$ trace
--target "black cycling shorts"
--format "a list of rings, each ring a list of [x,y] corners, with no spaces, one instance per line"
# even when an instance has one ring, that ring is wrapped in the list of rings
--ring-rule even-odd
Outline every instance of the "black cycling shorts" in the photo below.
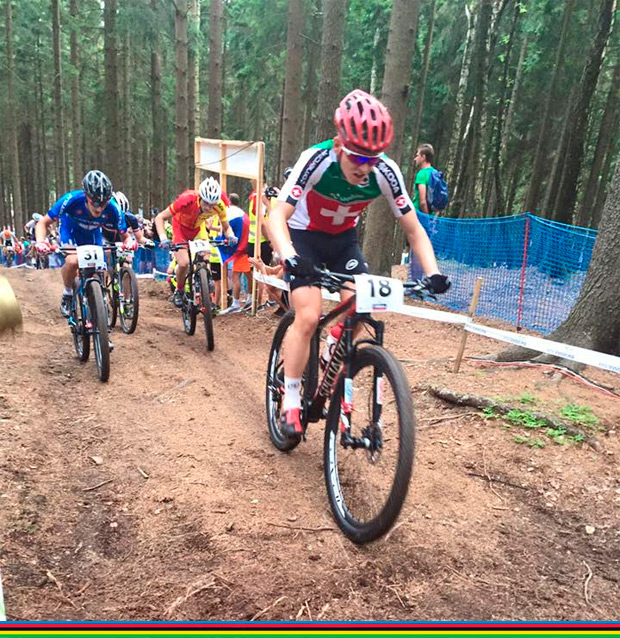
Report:
[[[273,254],[273,250],[270,243],[266,241],[261,243],[260,248],[260,257],[265,265],[270,265],[272,260]],[[254,257],[255,243],[248,243],[246,249],[246,254],[250,257]]]
[[[221,279],[221,263],[219,263],[210,262],[209,267],[211,271],[212,277],[214,281],[220,281]]]
[[[312,261],[316,267],[323,267],[333,272],[344,274],[363,274],[368,272],[368,268],[361,251],[359,244],[357,230],[353,228],[342,233],[333,234],[316,231],[289,229],[292,242],[297,254]],[[304,286],[310,286],[317,285],[312,278],[293,278],[290,283],[291,290]]]

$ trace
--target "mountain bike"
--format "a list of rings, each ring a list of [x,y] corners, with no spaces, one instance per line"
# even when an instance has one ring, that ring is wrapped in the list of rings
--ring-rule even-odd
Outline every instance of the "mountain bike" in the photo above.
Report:
[[[338,305],[320,319],[311,341],[309,360],[302,379],[302,398],[301,421],[305,436],[308,424],[326,417],[324,440],[324,474],[330,506],[338,526],[349,539],[358,544],[370,542],[386,533],[398,517],[406,497],[413,468],[415,441],[415,424],[412,398],[405,372],[396,358],[383,347],[384,322],[373,319],[370,311],[395,309],[403,300],[403,287],[419,298],[435,298],[420,282],[403,282],[382,277],[344,275],[317,269],[316,282],[331,292],[353,289],[346,284],[356,281],[356,294]],[[269,435],[274,446],[282,452],[293,450],[301,441],[285,438],[280,429],[280,415],[284,391],[283,348],[286,333],[294,321],[294,311],[288,311],[281,319],[272,342],[266,378],[266,406]],[[324,370],[320,371],[319,348],[323,329],[340,315],[345,315],[342,333]],[[355,336],[364,328],[364,336]]]
[[[184,248],[188,248],[189,262],[189,268],[185,286],[185,294],[181,310],[183,321],[184,331],[190,336],[195,333],[197,316],[202,314],[206,337],[207,350],[212,352],[214,348],[213,311],[211,296],[215,290],[211,272],[204,257],[210,253],[211,246],[227,245],[228,241],[224,239],[203,240],[197,239],[191,241],[172,244],[170,250],[175,251]]]
[[[102,274],[107,268],[104,256],[104,247],[94,245],[85,245],[73,247],[64,247],[61,252],[65,254],[72,253],[77,253],[78,259],[78,277],[74,283],[71,311],[68,321],[72,334],[76,353],[81,362],[86,362],[90,354],[90,341],[92,337],[98,376],[101,381],[105,382],[109,379],[110,369],[110,347],[109,343],[107,310],[105,305],[102,278]]]
[[[104,291],[108,314],[108,327],[113,329],[119,316],[121,328],[125,334],[132,334],[136,329],[139,311],[139,294],[137,278],[131,264],[132,251],[123,250],[121,242],[109,246],[111,266],[104,274]]]

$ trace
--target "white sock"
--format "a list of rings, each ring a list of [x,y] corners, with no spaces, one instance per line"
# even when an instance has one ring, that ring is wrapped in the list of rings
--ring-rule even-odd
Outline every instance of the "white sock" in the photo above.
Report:
[[[240,302],[239,299],[237,299],[233,298],[233,303],[232,301],[231,307],[235,308],[240,306]]]
[[[300,393],[301,383],[301,378],[292,378],[285,376],[284,379],[285,392],[282,410],[284,411],[296,408],[301,408],[301,397]]]
[[[63,293],[63,295],[69,296],[73,296],[73,289],[71,288],[64,288]]]

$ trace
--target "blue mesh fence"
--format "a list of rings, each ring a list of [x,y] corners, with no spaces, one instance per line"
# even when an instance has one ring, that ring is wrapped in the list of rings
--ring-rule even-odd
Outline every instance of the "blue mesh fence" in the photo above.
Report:
[[[454,286],[441,300],[443,304],[462,312],[468,311],[475,279],[482,276],[483,282],[477,315],[492,317],[545,333],[553,331],[568,315],[577,298],[590,262],[596,231],[553,222],[529,214],[499,218],[453,219],[430,216],[420,213],[420,218],[432,241],[442,272],[449,275]],[[410,263],[410,277],[415,278],[420,276],[419,266],[412,257]]]

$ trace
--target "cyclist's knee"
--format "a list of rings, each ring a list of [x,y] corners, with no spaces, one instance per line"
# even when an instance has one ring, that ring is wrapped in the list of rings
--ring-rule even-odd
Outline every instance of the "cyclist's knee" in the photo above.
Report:
[[[188,255],[183,253],[179,253],[178,255],[177,253],[177,266],[183,269],[187,268],[189,265],[189,260]]]
[[[298,308],[297,307],[295,315],[295,326],[297,330],[309,338],[313,334],[317,327],[320,316],[320,307],[318,310],[311,306]]]

